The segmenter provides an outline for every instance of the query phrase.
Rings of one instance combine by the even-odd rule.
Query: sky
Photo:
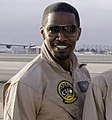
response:
[[[23,44],[27,45],[32,44],[41,45],[42,41],[40,33],[41,20],[44,9],[50,4],[56,2],[61,1],[59,0],[11,0],[0,0],[0,44]],[[63,2],[67,2],[76,7],[79,13],[81,21],[81,25],[82,31],[81,36],[78,42],[77,41],[77,46],[88,45],[112,45],[112,0],[66,0]]]

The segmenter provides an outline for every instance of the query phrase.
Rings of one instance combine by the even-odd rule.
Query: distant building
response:
[[[26,48],[26,53],[29,54],[39,54],[41,51],[41,47],[36,45],[32,46],[30,46]]]
[[[24,45],[19,45],[5,44],[0,44],[0,53],[11,53],[20,54],[24,54],[26,52],[25,48],[27,47]]]
[[[12,54],[10,53],[15,54],[39,54],[41,51],[41,47],[36,45],[29,45],[31,46],[26,45],[22,45],[8,44],[0,44],[0,53],[8,53]]]

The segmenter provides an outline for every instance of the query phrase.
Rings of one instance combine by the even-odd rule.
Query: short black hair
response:
[[[73,13],[75,16],[76,23],[79,28],[80,26],[80,20],[78,10],[77,12],[76,8],[69,4],[64,2],[56,2],[58,3],[54,3],[48,6],[44,11],[42,19],[42,25],[45,25],[46,24],[46,20],[48,19],[46,19],[49,13],[56,12],[64,12]]]

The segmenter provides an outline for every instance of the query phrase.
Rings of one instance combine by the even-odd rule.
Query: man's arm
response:
[[[22,83],[18,83],[18,82],[14,84],[9,86],[9,87],[6,92],[7,92],[5,97],[4,114],[4,120],[36,120],[37,115],[39,110],[41,101],[41,96],[40,98],[39,93],[37,96],[37,91],[36,91],[30,87]]]

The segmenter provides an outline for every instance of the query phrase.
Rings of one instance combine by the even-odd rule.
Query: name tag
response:
[[[89,82],[87,81],[80,81],[82,82],[78,82],[79,87],[82,93],[83,92],[87,92],[88,86],[89,86]]]

